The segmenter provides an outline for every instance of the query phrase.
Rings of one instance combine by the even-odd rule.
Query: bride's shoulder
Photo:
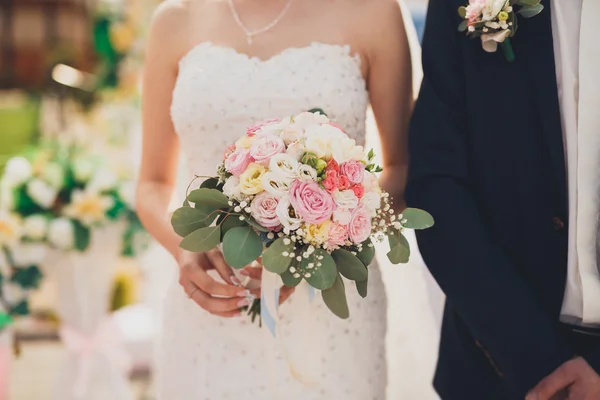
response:
[[[186,23],[188,18],[188,14],[192,3],[190,0],[165,0],[158,5],[153,14],[152,21],[152,29],[158,30],[156,29],[164,30],[176,27]]]
[[[149,40],[148,46],[157,50],[161,57],[165,57],[169,59],[177,60],[180,55],[185,51],[185,46],[188,41],[190,18],[190,12],[196,0],[165,0],[158,5],[154,12],[151,20]]]

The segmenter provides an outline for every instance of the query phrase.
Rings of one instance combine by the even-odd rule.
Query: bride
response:
[[[173,255],[179,266],[179,279],[169,287],[164,307],[163,336],[159,345],[158,396],[160,400],[289,399],[377,399],[396,398],[389,395],[386,344],[388,302],[379,267],[371,266],[367,299],[360,298],[351,287],[347,294],[352,318],[340,321],[331,315],[318,296],[311,303],[293,294],[280,306],[281,334],[276,340],[238,311],[247,304],[246,293],[237,287],[238,280],[218,250],[196,255],[178,248],[180,239],[170,227],[168,209],[175,188],[180,147],[191,175],[213,175],[224,151],[251,122],[294,114],[320,107],[355,140],[364,145],[367,108],[370,102],[378,129],[384,169],[380,182],[401,207],[407,166],[406,133],[413,102],[413,83],[410,48],[401,9],[395,0],[168,0],[160,5],[153,19],[145,67],[143,108],[144,130],[142,163],[138,193],[138,211],[147,229]],[[289,368],[290,360],[303,359],[311,377],[308,383]],[[393,379],[402,380],[402,370]]]

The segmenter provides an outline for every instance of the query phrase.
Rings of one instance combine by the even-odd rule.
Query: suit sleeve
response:
[[[465,75],[460,46],[463,41],[469,40],[457,32],[458,19],[448,0],[430,0],[423,46],[424,78],[410,128],[410,170],[406,196],[409,206],[425,209],[434,216],[436,223],[433,228],[417,233],[418,241],[425,262],[445,293],[451,307],[467,325],[473,336],[489,353],[512,391],[521,398],[544,377],[573,356],[568,340],[561,335],[558,323],[544,311],[531,289],[499,246],[495,244],[478,211],[478,207],[469,188],[469,150],[467,144],[468,129],[465,102]]]

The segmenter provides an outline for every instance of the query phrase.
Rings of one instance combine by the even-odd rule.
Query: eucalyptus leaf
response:
[[[258,231],[261,232],[269,232],[269,229],[263,227],[257,222],[254,219],[250,218],[245,218],[245,220],[247,223]]]
[[[331,255],[334,259],[339,272],[345,277],[351,280],[358,281],[362,281],[368,278],[368,270],[361,260],[350,252],[344,249],[336,249]]]
[[[202,183],[199,188],[217,189],[219,181],[218,178],[216,178],[212,177],[214,178],[209,178],[202,182]]]
[[[467,30],[468,26],[468,22],[467,20],[463,20],[458,26],[458,31],[461,32],[465,32]]]
[[[324,302],[331,311],[337,316],[342,319],[346,319],[349,318],[349,310],[346,297],[345,288],[342,278],[338,275],[335,280],[334,284],[328,289],[322,291],[322,297]]]
[[[10,314],[12,315],[21,316],[25,316],[29,314],[30,313],[28,301],[27,300],[23,300],[13,306],[10,310]]]
[[[210,218],[208,213],[203,209],[198,209],[190,207],[181,207],[174,212],[171,218],[171,223],[175,232],[180,236],[184,237],[197,230],[209,226],[214,218]]]
[[[414,208],[407,208],[402,212],[403,218],[407,220],[405,224],[403,224],[405,228],[412,229],[421,230],[429,228],[434,225],[434,220],[432,216],[427,212],[423,210]]]
[[[515,3],[515,4],[525,6],[532,6],[536,5],[540,3],[540,0],[517,0]]]
[[[459,6],[458,12],[459,16],[464,19],[466,16],[467,12],[466,7],[462,6],[460,8]]]
[[[280,276],[284,285],[288,287],[295,287],[302,281],[302,277],[301,276],[295,277],[294,276],[288,269],[287,271],[283,272]]]
[[[387,253],[387,255],[390,261],[394,264],[407,263],[410,257],[410,247],[408,242],[403,235],[397,235],[398,242],[395,246],[391,247],[391,251]]]
[[[262,242],[259,237],[253,229],[249,227],[236,227],[231,229],[224,235],[223,242],[223,255],[228,265],[236,269],[240,269],[246,267],[258,258],[262,252]]]
[[[201,188],[191,191],[187,197],[188,201],[213,209],[229,208],[228,199],[223,193],[218,190],[214,189],[204,188]]]
[[[199,229],[189,234],[181,241],[180,246],[182,248],[189,251],[200,253],[206,252],[216,247],[220,242],[220,226],[214,226],[212,227],[207,227]]]
[[[357,256],[367,268],[371,263],[375,255],[375,248],[371,240],[367,239],[366,241],[362,243],[362,251],[358,252]]]
[[[322,249],[317,249],[307,258],[302,258],[300,265],[300,269],[309,276],[304,275],[305,280],[313,287],[320,290],[324,290],[329,288],[333,285],[338,274],[336,264],[331,255]]]
[[[294,251],[294,243],[288,238],[279,238],[271,244],[263,254],[262,259],[262,264],[266,270],[273,273],[282,274],[287,271],[293,259],[288,255]],[[283,254],[288,254],[287,256]]]
[[[74,232],[74,243],[75,249],[81,252],[86,251],[90,243],[91,237],[91,233],[90,229],[82,224],[76,220],[72,220],[72,223]]]
[[[315,113],[320,114],[326,116],[328,115],[321,109],[319,108],[314,108],[307,111],[310,113]]]
[[[530,18],[535,16],[539,14],[544,8],[545,7],[541,4],[535,4],[537,5],[529,6],[523,6],[518,12],[519,15],[525,18]]]
[[[221,233],[223,237],[229,230],[230,230],[236,227],[246,226],[247,225],[245,221],[240,220],[238,215],[233,215],[229,214],[231,215],[227,215],[221,223]]]
[[[357,291],[362,298],[366,298],[366,297],[368,293],[368,280],[363,280],[365,281],[357,281],[355,282],[357,290]]]

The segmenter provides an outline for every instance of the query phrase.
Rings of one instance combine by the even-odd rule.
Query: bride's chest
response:
[[[358,134],[363,130],[365,112],[368,102],[368,97],[358,58],[351,55],[349,47],[316,43],[302,48],[291,48],[266,60],[251,58],[232,49],[216,46],[206,43],[195,47],[181,60],[178,78],[173,95],[172,116],[179,135],[193,133],[194,127],[214,125],[214,130],[226,126],[237,129],[257,120],[274,117],[282,117],[315,108],[320,108],[339,124],[347,129],[349,134]]]

